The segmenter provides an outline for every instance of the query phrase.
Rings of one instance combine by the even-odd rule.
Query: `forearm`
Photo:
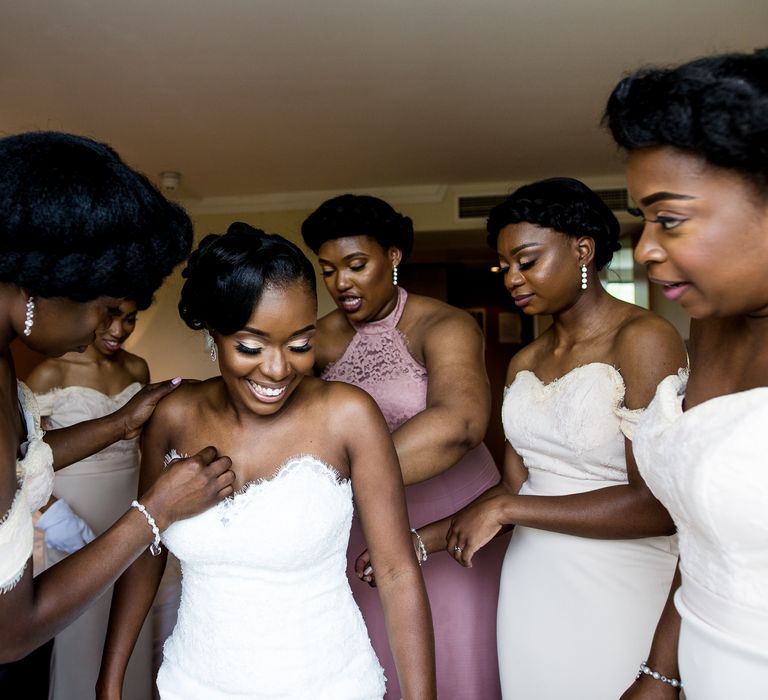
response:
[[[474,421],[457,415],[446,408],[435,407],[426,409],[413,417],[394,432],[392,436],[400,463],[404,483],[408,485],[426,480],[443,472],[455,464],[471,449],[479,444],[485,434]]]
[[[22,657],[63,630],[115,581],[125,568],[143,552],[153,540],[152,532],[143,516],[133,508],[103,535],[33,579],[29,570],[21,582],[11,592],[0,596],[0,616],[4,620],[0,637],[0,662],[8,662]]]
[[[448,532],[455,514],[442,519],[417,528],[418,533],[424,543],[426,549],[428,554],[445,550]],[[511,495],[509,491],[503,483],[499,483],[478,496],[473,503],[478,503],[492,499],[497,496]],[[509,531],[513,525],[511,524],[501,529],[499,535]]]
[[[559,496],[505,495],[497,497],[498,519],[501,523],[519,525],[583,537],[603,539],[627,539],[674,534],[674,523],[665,509],[647,490],[626,484],[622,484],[579,494]]]
[[[150,610],[166,564],[166,552],[155,558],[145,551],[125,572],[115,584],[101,667],[97,683],[97,696],[100,700],[120,696],[122,689],[126,668],[145,619]]]
[[[125,424],[114,413],[100,418],[81,422],[69,427],[52,430],[45,433],[44,439],[52,449],[54,461],[53,468],[57,470],[79,461],[122,439],[125,434]]]
[[[436,699],[434,639],[429,603],[420,573],[414,563],[403,570],[388,572],[378,580],[379,591],[383,608],[387,630],[400,682],[402,697],[406,700]]]
[[[674,595],[681,583],[680,571],[678,565],[671,585],[669,595],[655,632],[651,648],[646,664],[655,671],[662,673],[669,678],[680,679],[677,658],[677,654],[681,620],[674,603]]]

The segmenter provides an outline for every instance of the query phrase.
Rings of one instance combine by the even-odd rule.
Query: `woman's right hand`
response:
[[[161,532],[174,522],[197,515],[215,505],[223,499],[233,494],[235,477],[231,469],[232,461],[227,457],[218,455],[216,448],[209,446],[192,456],[172,461],[155,482],[140,499],[155,519]]]

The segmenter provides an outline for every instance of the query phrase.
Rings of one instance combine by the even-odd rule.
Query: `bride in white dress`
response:
[[[636,432],[637,463],[650,488],[672,513],[680,536],[680,573],[654,639],[647,666],[660,674],[681,679],[687,700],[763,700],[768,697],[768,465],[765,433],[768,423],[768,130],[766,126],[768,48],[751,53],[707,57],[672,69],[642,71],[623,80],[612,93],[605,117],[618,143],[629,151],[627,174],[630,192],[645,223],[634,257],[646,266],[651,281],[663,286],[664,294],[691,315],[690,372],[664,380]],[[623,699],[677,698],[678,690],[645,673],[625,694]]]
[[[379,568],[379,589],[405,698],[435,698],[434,655],[428,601],[411,541],[397,456],[382,416],[369,396],[354,386],[312,378],[316,306],[314,268],[295,245],[242,224],[233,224],[226,235],[206,237],[189,260],[180,305],[181,316],[190,327],[207,330],[212,359],[218,358],[221,377],[179,388],[176,400],[161,403],[145,433],[141,484],[152,483],[168,461],[212,444],[231,457],[239,490],[222,504],[163,533],[163,543],[181,560],[183,576],[179,620],[166,646],[157,684],[163,700],[213,700],[235,698],[381,699],[386,683],[346,579],[346,551],[354,501]],[[117,585],[99,686],[99,698],[119,698],[127,655],[150,604],[162,570],[162,556],[139,559]]]
[[[577,180],[554,178],[522,187],[492,211],[488,223],[489,241],[498,251],[505,284],[515,302],[527,315],[552,314],[553,325],[510,361],[502,413],[507,441],[503,481],[457,514],[451,522],[436,523],[427,535],[433,548],[441,541],[461,564],[471,567],[473,555],[501,530],[515,526],[502,569],[497,626],[498,652],[503,697],[530,700],[615,700],[635,675],[640,658],[650,644],[656,619],[663,606],[676,562],[671,519],[646,488],[635,467],[630,442],[633,424],[652,395],[659,380],[685,363],[683,343],[671,325],[649,312],[607,295],[597,275],[618,247],[618,222],[598,196]]]

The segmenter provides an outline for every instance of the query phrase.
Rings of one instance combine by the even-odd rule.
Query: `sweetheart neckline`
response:
[[[581,370],[596,366],[601,366],[607,368],[617,375],[622,386],[624,386],[624,381],[622,376],[618,369],[612,365],[608,363],[596,361],[577,366],[560,376],[548,382],[545,382],[537,376],[534,371],[527,369],[520,370],[510,384],[505,387],[505,392],[511,388],[518,376],[525,374],[532,376],[542,388],[547,389],[557,385]]]
[[[350,478],[342,476],[338,469],[312,453],[298,453],[289,456],[278,465],[270,475],[248,480],[244,483],[229,496],[222,500],[218,505],[228,501],[233,502],[237,497],[245,495],[255,487],[264,486],[273,483],[294,464],[306,459],[311,459],[324,470],[327,475],[332,478],[337,486],[344,486],[350,483]],[[164,469],[172,459],[187,458],[189,454],[182,454],[173,448],[164,456]]]

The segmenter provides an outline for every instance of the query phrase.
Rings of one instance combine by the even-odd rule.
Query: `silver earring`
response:
[[[588,285],[587,280],[587,268],[584,264],[581,267],[581,289],[586,290]]]
[[[217,348],[214,339],[208,330],[204,328],[204,334],[205,344],[206,348],[210,355],[211,361],[215,363],[217,360]]]
[[[31,335],[31,331],[34,323],[34,319],[35,305],[33,296],[29,296],[28,300],[26,303],[26,310],[23,334],[27,337]]]
[[[393,284],[394,286],[398,286],[398,268],[395,264],[395,266],[393,266]]]

